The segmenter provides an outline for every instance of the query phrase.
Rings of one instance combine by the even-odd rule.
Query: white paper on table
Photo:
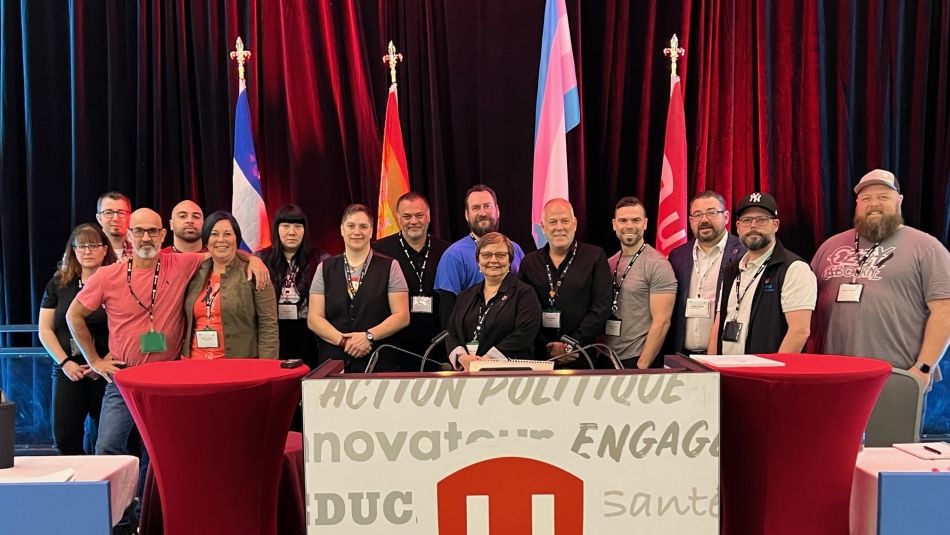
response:
[[[778,367],[785,366],[784,362],[769,359],[754,355],[742,354],[744,355],[691,355],[690,358],[711,366],[724,368],[729,367]]]
[[[75,472],[73,468],[67,468],[62,470],[42,475],[28,476],[10,476],[4,474],[4,470],[0,470],[0,483],[29,483],[52,482],[67,482],[73,479]]]
[[[925,460],[946,460],[950,459],[950,445],[946,442],[929,442],[925,443],[913,443],[893,444],[894,448],[910,454]]]

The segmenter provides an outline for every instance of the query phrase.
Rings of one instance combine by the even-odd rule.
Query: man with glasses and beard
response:
[[[434,286],[440,297],[440,317],[442,326],[447,326],[450,314],[455,304],[456,297],[464,290],[481,282],[484,278],[479,268],[475,253],[479,238],[491,232],[497,232],[499,227],[500,211],[495,192],[488,186],[478,184],[467,190],[465,198],[465,217],[471,232],[449,246],[442,256],[437,268]],[[514,248],[514,257],[511,261],[511,270],[516,273],[525,254],[519,245],[513,242]]]
[[[816,348],[820,353],[864,356],[886,360],[894,367],[908,370],[920,381],[923,390],[928,388],[934,374],[939,381],[937,365],[950,342],[950,252],[933,236],[903,224],[899,184],[893,172],[877,169],[866,174],[855,187],[856,203],[853,228],[833,236],[822,244],[811,263],[819,281],[819,298],[814,325]]]
[[[816,279],[808,264],[795,254],[785,249],[776,236],[780,223],[776,201],[769,193],[755,192],[742,198],[735,212],[739,238],[748,250],[739,261],[729,264],[723,277],[719,309],[711,330],[707,349],[709,354],[730,354],[799,353],[809,338],[812,312],[815,308],[817,289]]]
[[[703,191],[695,196],[690,203],[689,220],[693,239],[671,251],[668,258],[677,279],[677,293],[669,336],[668,353],[704,354],[707,350],[710,332],[716,312],[719,290],[726,267],[746,253],[746,249],[737,236],[728,232],[730,217],[722,195],[714,191]]]
[[[132,255],[132,248],[127,236],[130,221],[131,205],[129,198],[122,193],[111,191],[101,194],[97,201],[96,219],[107,236],[118,260],[125,261]]]

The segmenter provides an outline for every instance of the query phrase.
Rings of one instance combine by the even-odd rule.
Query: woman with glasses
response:
[[[52,423],[55,447],[64,455],[93,454],[98,430],[98,423],[105,382],[88,366],[70,334],[66,321],[66,312],[78,292],[101,266],[114,263],[117,258],[103,229],[90,224],[81,224],[72,231],[62,259],[55,274],[46,286],[38,319],[40,341],[53,360]],[[108,354],[108,328],[105,312],[100,308],[86,319],[99,354]],[[90,421],[87,435],[84,429],[87,416]]]
[[[276,298],[271,288],[256,289],[253,281],[248,280],[246,275],[248,263],[237,256],[238,245],[241,241],[241,230],[234,216],[224,211],[217,211],[206,218],[201,236],[211,256],[201,264],[191,279],[184,298],[185,332],[182,347],[182,358],[206,361],[219,358],[277,358],[279,351]]]
[[[476,360],[495,359],[532,359],[534,341],[541,324],[541,306],[531,286],[517,278],[510,270],[511,261],[514,257],[514,247],[511,241],[501,233],[492,232],[480,237],[476,249],[476,257],[480,271],[484,276],[484,281],[465,290],[458,296],[449,321],[446,343],[450,361],[456,368],[460,366],[467,370],[469,363]]]
[[[370,243],[373,233],[373,219],[366,205],[352,204],[345,209],[340,227],[345,247],[344,253],[321,262],[316,271],[310,291],[308,325],[320,338],[318,359],[321,363],[331,359],[344,360],[344,372],[366,372],[369,357],[380,341],[394,334],[408,325],[410,320],[407,282],[397,261],[372,251]],[[393,352],[380,352],[374,371],[395,371],[399,369],[398,360]]]

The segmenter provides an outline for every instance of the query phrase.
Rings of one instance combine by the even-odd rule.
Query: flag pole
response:
[[[670,58],[671,69],[669,99],[666,128],[657,220],[656,250],[665,257],[675,248],[687,242],[687,147],[682,89],[677,70],[678,59],[685,55],[685,50],[679,46],[678,36],[674,34],[670,40],[670,46],[663,50],[664,55]]]
[[[390,82],[387,100],[382,145],[382,152],[377,217],[376,240],[399,232],[397,217],[397,204],[399,197],[409,192],[408,169],[402,135],[401,123],[399,117],[397,87],[397,64],[404,60],[403,54],[398,53],[392,40],[389,40],[387,54],[382,57],[383,63],[389,66]]]

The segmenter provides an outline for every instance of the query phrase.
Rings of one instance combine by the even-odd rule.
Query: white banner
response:
[[[306,484],[309,534],[553,535],[660,533],[667,534],[716,534],[719,527],[719,375],[715,373],[580,375],[460,376],[392,379],[352,377],[305,380],[303,387]]]

